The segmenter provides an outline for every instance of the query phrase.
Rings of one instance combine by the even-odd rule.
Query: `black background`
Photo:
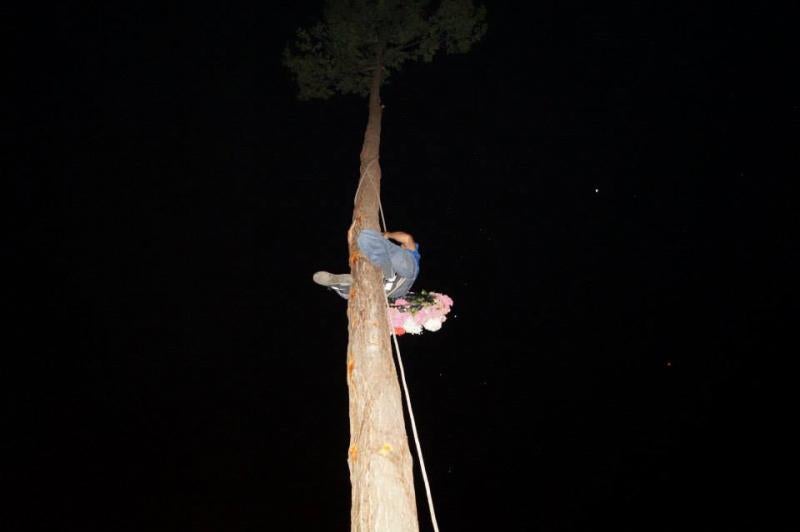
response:
[[[408,66],[385,86],[382,148],[383,204],[390,229],[411,231],[422,246],[422,271],[416,286],[449,294],[456,304],[442,331],[400,339],[441,530],[793,530],[794,422],[791,326],[795,318],[796,204],[798,100],[793,14],[753,6],[737,9],[693,3],[565,1],[521,8],[513,3],[489,3],[489,32],[471,53]],[[52,7],[9,18],[13,80],[6,100],[11,209],[6,211],[9,309],[4,393],[6,412],[4,485],[10,489],[4,530],[348,530],[349,504],[345,303],[310,280],[316,269],[343,270],[367,106],[357,97],[298,103],[290,75],[280,64],[281,50],[296,28],[316,20],[319,3],[239,6],[196,2],[179,6],[121,5]],[[430,530],[421,480],[417,485],[421,528]]]

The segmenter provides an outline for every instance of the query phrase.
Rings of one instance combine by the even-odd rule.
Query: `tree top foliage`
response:
[[[369,93],[371,79],[376,68],[384,68],[383,79],[399,69],[406,61],[419,60],[430,62],[437,52],[454,53],[465,53],[486,31],[484,6],[475,6],[471,0],[441,0],[437,2],[426,0],[327,0],[321,21],[307,29],[299,29],[294,40],[284,49],[284,63],[294,75],[299,87],[299,99],[304,100],[315,98],[327,99],[335,93],[365,95]]]

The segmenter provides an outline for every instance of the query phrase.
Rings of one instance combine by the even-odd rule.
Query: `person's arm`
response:
[[[411,235],[405,232],[399,231],[395,231],[393,232],[386,232],[382,235],[386,238],[394,240],[400,243],[403,248],[413,251],[417,249],[416,243]]]

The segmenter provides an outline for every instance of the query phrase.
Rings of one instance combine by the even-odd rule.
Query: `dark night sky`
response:
[[[423,246],[422,271],[416,287],[445,292],[455,300],[453,316],[439,332],[400,339],[442,531],[708,530],[790,530],[792,498],[782,482],[795,479],[789,364],[798,351],[780,344],[798,315],[796,293],[787,281],[795,270],[797,213],[787,184],[796,178],[800,92],[789,76],[798,64],[790,14],[754,7],[725,11],[688,2],[618,2],[612,7],[570,0],[525,8],[489,3],[489,32],[472,53],[409,66],[384,88],[383,202],[389,227],[412,232]],[[5,106],[14,127],[4,127],[13,208],[4,217],[12,230],[3,261],[13,267],[7,364],[4,485],[13,489],[3,530],[160,531],[348,530],[349,511],[347,388],[345,378],[346,315],[344,302],[310,281],[315,269],[343,270],[366,108],[357,97],[300,103],[279,54],[296,27],[314,20],[319,3],[232,7],[195,1],[181,7],[129,5],[60,8],[10,19],[14,78]],[[429,530],[421,481],[417,487],[422,530]]]

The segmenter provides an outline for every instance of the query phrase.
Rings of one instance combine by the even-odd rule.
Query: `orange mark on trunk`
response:
[[[347,362],[347,375],[349,380],[352,376],[352,373],[354,369],[355,365],[355,363],[354,359],[350,358],[349,358]]]
[[[348,459],[353,462],[357,461],[358,453],[358,449],[356,445],[351,445],[348,451]]]
[[[356,250],[351,253],[349,259],[349,263],[352,269],[352,267],[356,264],[358,260],[364,257],[364,255],[360,253],[360,252]]]

